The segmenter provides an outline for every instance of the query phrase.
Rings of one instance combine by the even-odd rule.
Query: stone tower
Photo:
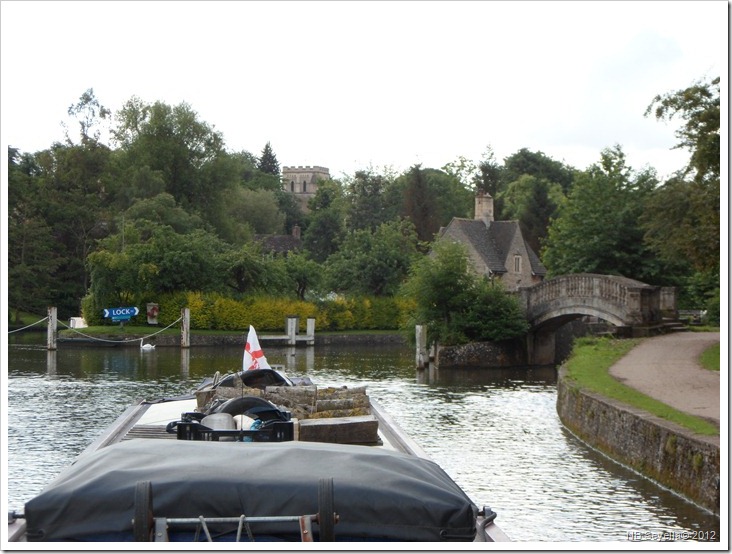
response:
[[[318,185],[319,181],[330,180],[329,169],[319,166],[283,166],[282,171],[282,175],[285,191],[293,194],[300,204],[301,209],[306,213],[308,210],[307,205],[309,200],[314,196],[318,189]]]

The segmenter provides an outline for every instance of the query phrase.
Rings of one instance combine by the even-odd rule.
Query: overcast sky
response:
[[[147,102],[188,103],[203,120],[223,133],[228,150],[259,154],[269,140],[281,165],[319,165],[329,167],[334,178],[370,167],[403,170],[416,163],[438,168],[461,156],[477,162],[490,145],[499,161],[525,147],[581,169],[599,160],[601,149],[620,144],[636,170],[650,164],[663,177],[683,167],[689,155],[672,149],[679,123],[667,124],[643,115],[655,95],[682,89],[699,80],[722,76],[722,99],[727,99],[728,7],[727,1],[659,2],[272,2],[1,2],[2,142],[31,153],[64,138],[61,126],[69,106],[91,87],[102,104],[115,111],[134,95]]]

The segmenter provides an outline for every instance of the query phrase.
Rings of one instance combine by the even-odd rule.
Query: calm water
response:
[[[476,504],[491,506],[498,514],[498,524],[514,541],[627,541],[629,532],[713,531],[719,539],[719,519],[603,457],[573,437],[561,426],[556,413],[556,377],[555,370],[485,371],[453,372],[436,376],[414,371],[414,354],[410,348],[395,346],[374,348],[326,347],[289,349],[264,346],[269,362],[285,365],[292,376],[308,376],[318,385],[366,385],[369,395],[382,404],[400,425],[459,483]],[[231,372],[240,368],[242,351],[238,348],[198,347],[187,352],[174,348],[160,348],[147,353],[135,348],[82,348],[60,344],[58,352],[48,353],[41,344],[45,337],[11,336],[8,351],[8,437],[7,496],[9,509],[18,509],[45,486],[130,404],[141,398],[151,399],[185,393],[216,371]]]

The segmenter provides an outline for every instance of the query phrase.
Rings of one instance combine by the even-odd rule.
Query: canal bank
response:
[[[696,434],[680,426],[627,405],[581,388],[568,379],[566,367],[559,369],[557,385],[557,412],[563,424],[580,439],[641,474],[652,479],[716,514],[720,514],[720,437]],[[719,425],[719,375],[711,375],[697,364],[698,353],[708,344],[719,341],[719,333],[685,333],[654,338],[645,341],[611,368],[610,373],[627,385],[684,412],[705,417]]]

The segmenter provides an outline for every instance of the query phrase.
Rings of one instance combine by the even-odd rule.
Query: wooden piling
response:
[[[181,328],[181,348],[190,348],[190,308],[184,307],[181,312],[182,319]]]
[[[47,332],[47,349],[50,351],[55,351],[57,348],[57,307],[48,307]]]

